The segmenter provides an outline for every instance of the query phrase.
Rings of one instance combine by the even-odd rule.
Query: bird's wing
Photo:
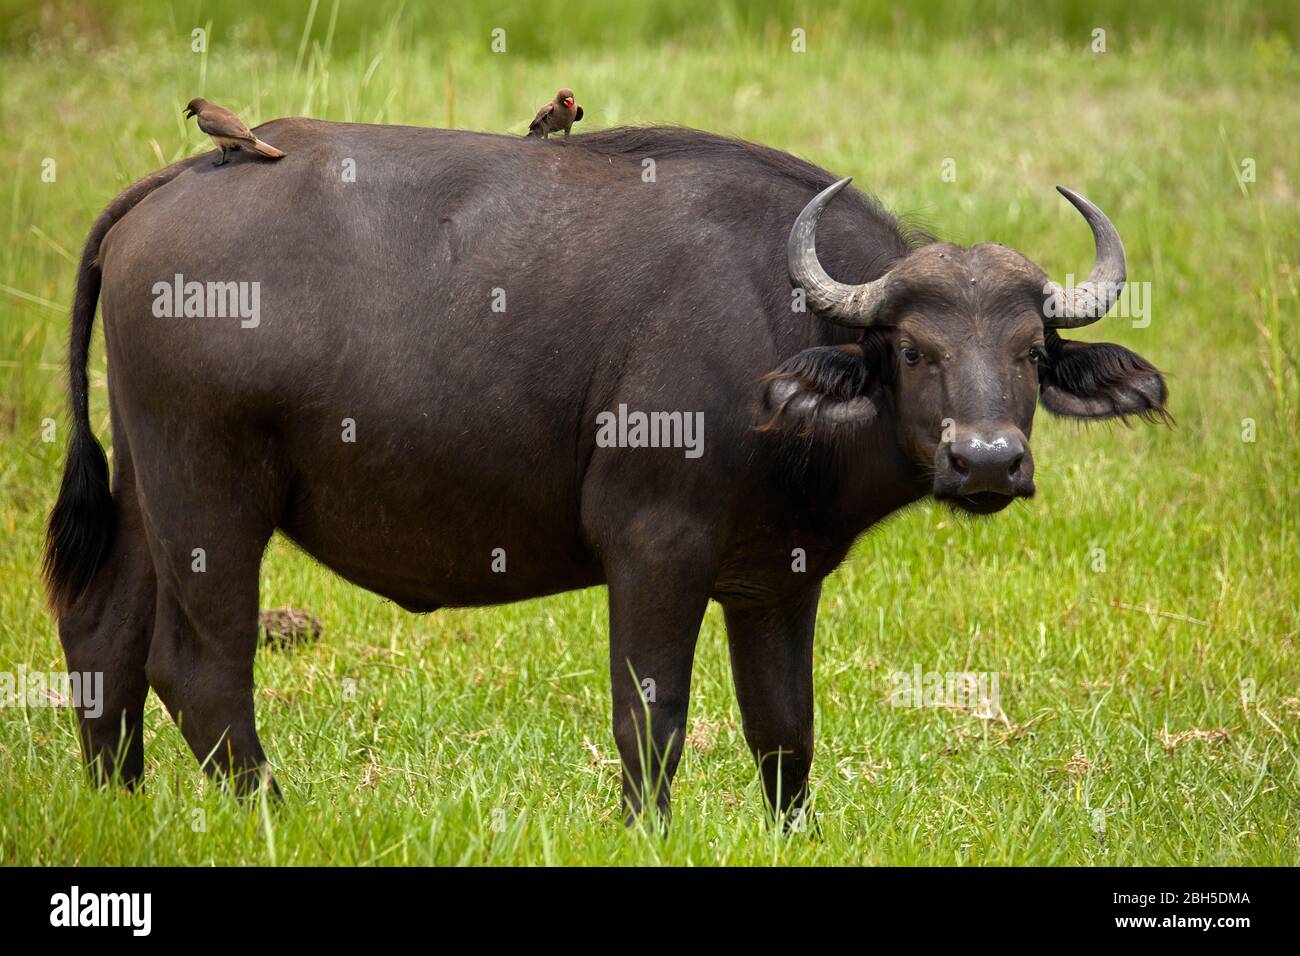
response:
[[[204,132],[210,135],[226,137],[233,139],[251,141],[255,138],[247,126],[232,112],[224,108],[210,106],[199,113],[197,119],[199,128]]]
[[[529,126],[530,131],[540,129],[545,119],[549,117],[555,106],[554,102],[550,102],[541,108],[537,113],[534,119]]]
[[[583,109],[581,105],[577,105],[575,115],[574,122],[582,121],[583,116]]]

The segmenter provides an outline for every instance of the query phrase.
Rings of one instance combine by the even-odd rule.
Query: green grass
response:
[[[924,504],[872,531],[827,584],[818,626],[815,794],[821,838],[765,827],[757,778],[741,741],[719,610],[710,608],[697,653],[690,743],[674,788],[676,819],[666,840],[621,828],[610,719],[603,589],[505,607],[413,616],[342,582],[277,540],[264,564],[262,605],[311,608],[326,625],[320,644],[258,659],[259,725],[287,799],[278,811],[240,807],[207,783],[156,699],[148,707],[146,792],[130,798],[84,785],[69,710],[0,709],[0,862],[12,864],[470,863],[1295,864],[1300,861],[1300,611],[1297,142],[1300,85],[1295,6],[1221,2],[1158,18],[1146,4],[999,3],[986,19],[958,0],[899,21],[874,2],[796,18],[785,5],[725,7],[712,21],[686,3],[599,14],[575,4],[572,46],[553,30],[556,3],[510,7],[511,54],[491,55],[480,29],[493,15],[471,11],[456,30],[429,5],[318,8],[309,30],[296,4],[192,6],[135,15],[65,2],[30,41],[31,18],[1,3],[0,167],[6,171],[0,231],[0,670],[57,671],[64,663],[36,576],[43,521],[56,490],[63,445],[41,442],[42,419],[66,420],[62,357],[76,256],[97,210],[134,178],[208,144],[179,118],[183,102],[204,93],[255,120],[290,114],[517,132],[560,82],[577,88],[591,126],[666,121],[717,130],[787,149],[843,174],[954,241],[1005,241],[1058,275],[1085,270],[1092,254],[1087,229],[1051,187],[1062,181],[1098,200],[1124,233],[1132,280],[1151,283],[1152,321],[1143,329],[1114,316],[1079,337],[1120,341],[1167,369],[1178,428],[1083,427],[1038,416],[1039,498],[988,521],[964,521]],[[1007,724],[952,710],[889,707],[890,672],[997,671]],[[105,362],[100,338],[92,356],[92,418],[106,441]],[[189,53],[189,29],[215,20],[208,55]],[[1092,8],[1108,34],[1108,53],[1089,53]],[[806,25],[810,52],[790,53],[789,26]],[[1227,731],[1226,739],[1171,741],[1192,730]],[[1256,182],[1238,182],[1242,159],[1254,159]],[[56,159],[57,181],[41,182],[43,158]],[[957,182],[940,178],[943,159],[956,159]],[[1104,548],[1106,571],[1092,570],[1092,548]],[[1242,441],[1243,418],[1255,421],[1256,441]]]

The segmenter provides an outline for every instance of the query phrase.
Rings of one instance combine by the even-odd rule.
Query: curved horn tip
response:
[[[820,209],[826,208],[836,196],[840,194],[840,190],[854,181],[852,176],[847,176],[841,179],[837,179],[824,189],[819,191],[813,198],[813,204]]]
[[[829,200],[838,194],[841,190],[852,182],[853,176],[848,176],[835,182],[821,191],[820,196],[825,200]]]
[[[1085,197],[1070,188],[1058,184],[1055,188],[1058,192],[1072,204],[1077,210],[1082,211],[1089,208],[1096,209],[1095,205]]]

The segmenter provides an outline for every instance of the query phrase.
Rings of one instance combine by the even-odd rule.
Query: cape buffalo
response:
[[[136,782],[142,770],[141,718],[148,687],[156,690],[204,766],[244,790],[270,778],[255,726],[253,696],[260,559],[275,529],[342,576],[413,611],[494,604],[607,584],[614,728],[629,819],[650,801],[665,813],[683,740],[697,631],[710,598],[723,605],[743,728],[775,813],[795,812],[805,797],[813,746],[812,645],[820,585],[866,528],[927,495],[962,511],[988,515],[1035,491],[1029,437],[1037,400],[1055,414],[1084,419],[1164,416],[1165,382],[1148,362],[1120,346],[1064,341],[1057,331],[1102,317],[1125,281],[1124,250],[1113,224],[1090,202],[1062,189],[1093,230],[1097,252],[1091,276],[1074,289],[1053,284],[1030,259],[995,243],[962,248],[909,233],[875,201],[816,167],[770,148],[678,128],[610,129],[558,143],[465,132],[291,119],[266,123],[259,132],[289,154],[273,167],[241,155],[215,169],[209,153],[175,164],[129,187],[94,223],[78,271],[70,347],[72,431],[60,493],[49,522],[45,572],[70,670],[105,673],[103,715],[80,715],[85,754],[97,778]],[[87,417],[87,355],[99,293],[103,292],[114,480]]]

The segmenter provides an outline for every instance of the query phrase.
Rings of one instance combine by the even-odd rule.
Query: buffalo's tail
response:
[[[113,225],[147,194],[172,179],[195,160],[190,159],[149,175],[121,193],[97,219],[88,237],[79,266],[72,312],[69,351],[69,374],[72,429],[58,497],[48,521],[43,562],[43,574],[50,606],[60,618],[83,594],[108,554],[114,530],[114,507],[111,495],[107,457],[92,429],[89,416],[89,385],[87,365],[102,277],[99,259],[101,242]]]
[[[111,542],[114,517],[106,456],[89,422],[87,364],[101,281],[96,230],[87,242],[79,269],[71,322],[69,361],[72,428],[59,494],[48,524],[43,567],[49,603],[60,617],[86,589],[106,555]]]

